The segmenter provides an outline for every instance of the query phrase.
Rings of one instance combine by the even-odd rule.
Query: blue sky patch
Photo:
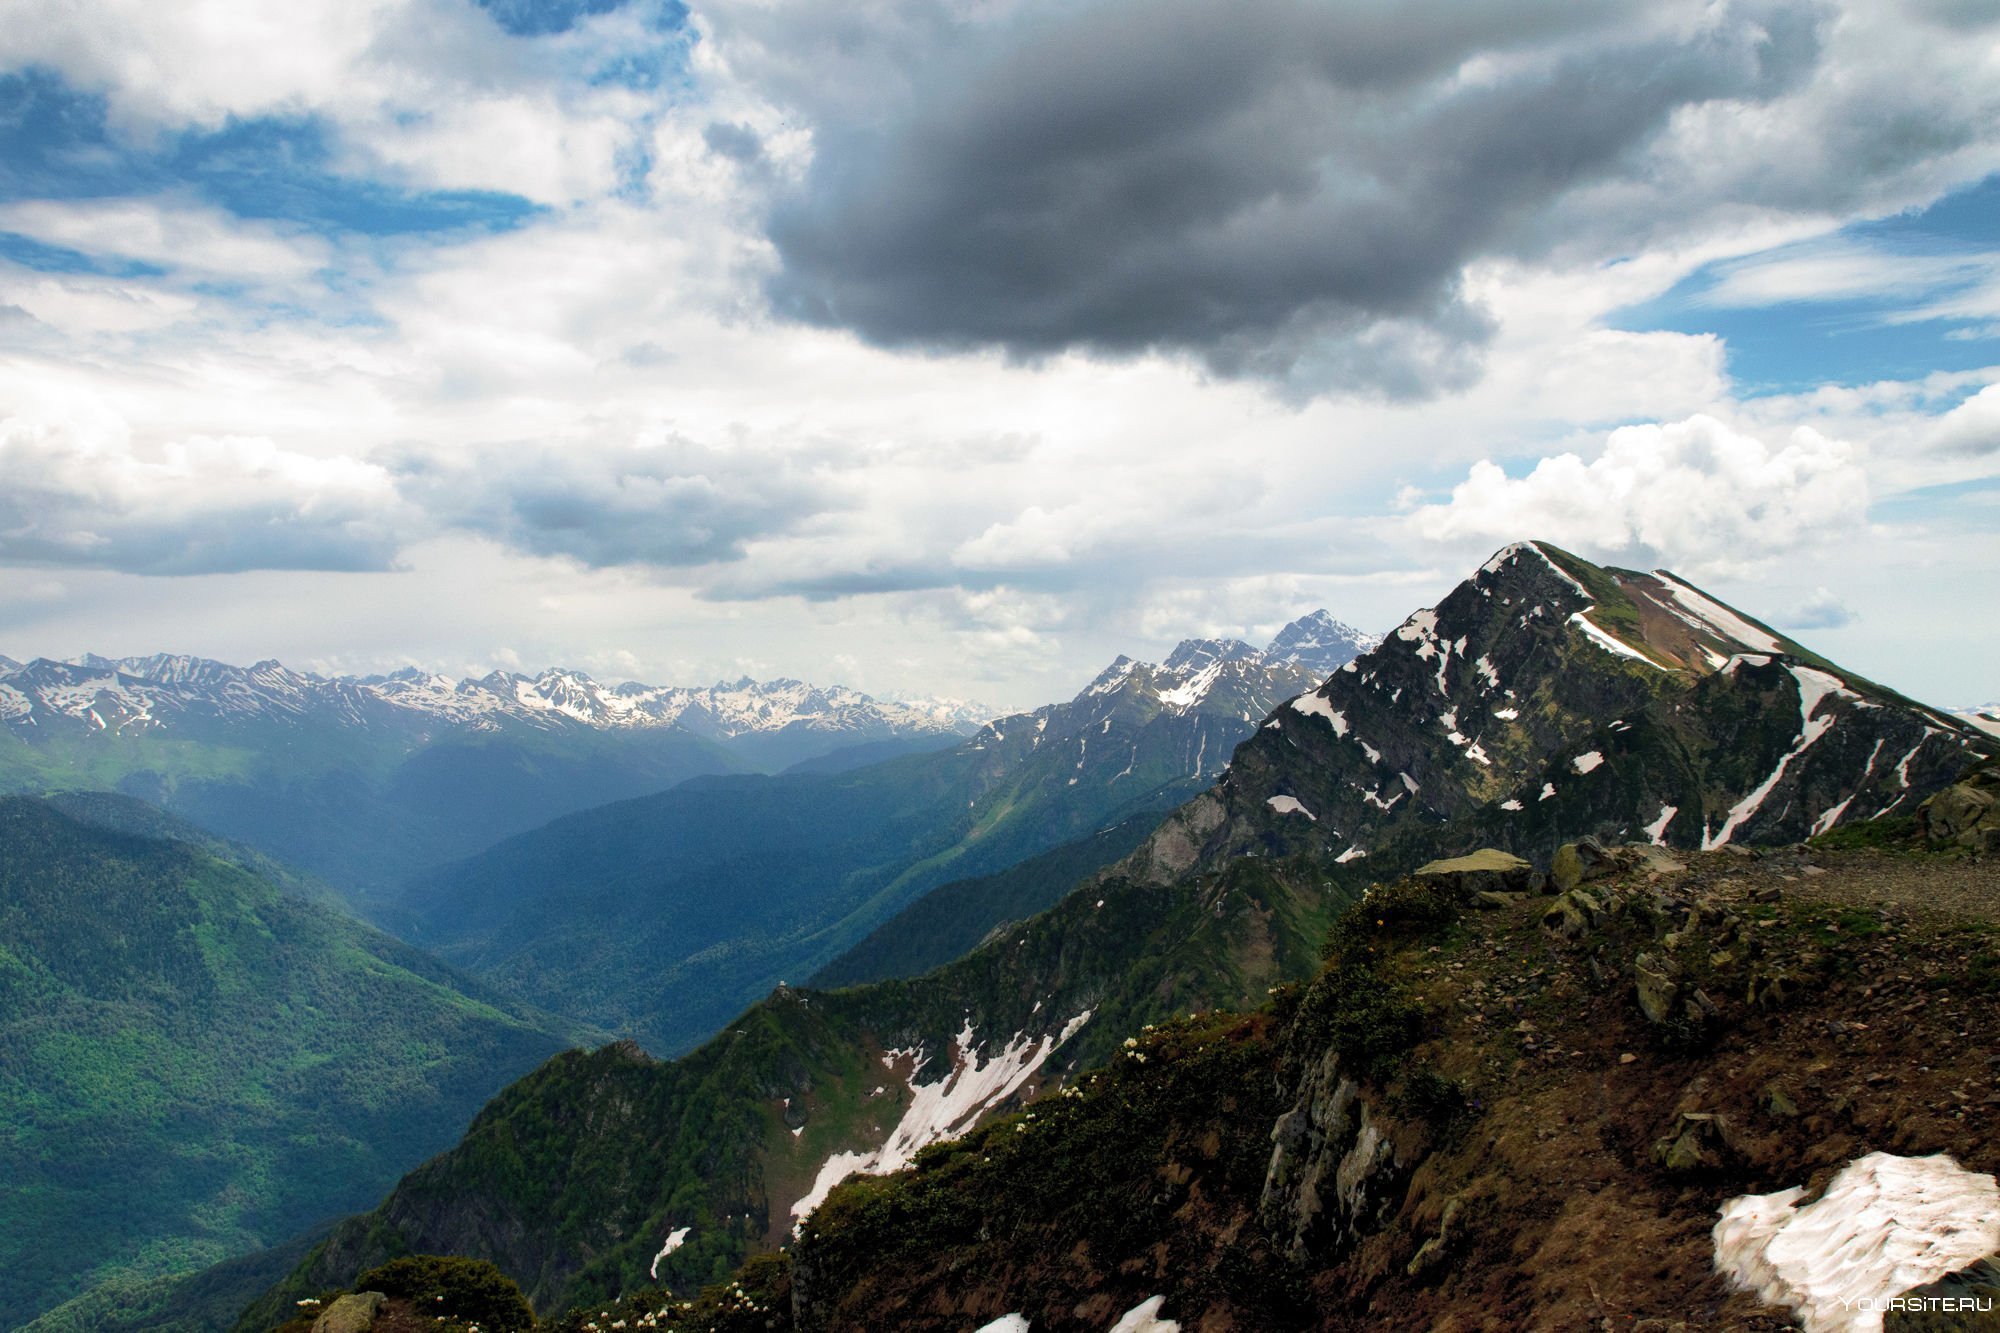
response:
[[[299,224],[327,236],[380,238],[460,232],[487,233],[517,228],[544,210],[521,196],[489,191],[415,191],[334,170],[334,146],[324,123],[309,117],[233,120],[218,130],[182,132],[146,150],[124,142],[108,131],[103,98],[78,92],[50,73],[34,70],[0,76],[0,202],[143,197],[178,191],[241,218]],[[96,271],[88,259],[51,247],[29,248],[17,239],[3,251],[11,259],[54,270]]]
[[[1609,322],[1626,330],[1717,334],[1727,344],[1729,372],[1744,394],[1792,392],[1827,383],[1858,384],[1980,368],[2000,360],[2000,339],[1988,320],[1961,317],[1936,305],[2000,269],[2000,176],[1948,196],[1927,209],[1848,226],[1831,239],[1707,265],[1655,300],[1625,310]],[[1767,273],[1811,274],[1818,264],[1842,275],[1845,284],[1818,291],[1781,281],[1771,284],[1771,300],[1745,300]],[[1873,283],[1862,277],[1872,266],[1883,276]]]

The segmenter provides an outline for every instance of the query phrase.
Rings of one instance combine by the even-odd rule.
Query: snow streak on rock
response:
[[[1791,763],[1833,728],[1835,717],[1815,717],[1819,705],[1829,695],[1852,695],[1838,678],[1811,667],[1788,666],[1799,687],[1802,724],[1799,738],[1762,783],[1734,806],[1717,832],[1703,835],[1702,850],[1709,851],[1727,844],[1740,826],[1754,815],[1785,774]]]
[[[1179,1333],[1181,1325],[1176,1321],[1160,1318],[1159,1312],[1164,1302],[1164,1296],[1155,1295],[1124,1313],[1107,1333]]]
[[[837,1152],[821,1166],[810,1192],[791,1207],[792,1214],[803,1221],[839,1182],[854,1173],[881,1175],[904,1169],[924,1146],[970,1131],[981,1115],[1006,1101],[1028,1082],[1059,1044],[1075,1034],[1089,1018],[1088,1010],[1067,1022],[1059,1035],[1036,1039],[1019,1032],[989,1060],[982,1062],[970,1020],[955,1040],[953,1066],[943,1079],[931,1084],[917,1084],[913,1070],[909,1086],[913,1098],[884,1145],[868,1153]]]

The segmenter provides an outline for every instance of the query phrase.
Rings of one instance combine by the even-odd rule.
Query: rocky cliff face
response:
[[[1323,854],[1345,863],[1369,856],[1429,857],[1439,836],[1464,846],[1491,844],[1545,860],[1563,839],[1591,835],[1687,848],[1797,840],[1840,824],[1913,810],[1991,743],[1949,714],[1914,703],[1839,668],[1669,574],[1602,569],[1545,544],[1523,543],[1502,550],[1435,607],[1417,612],[1376,648],[1270,714],[1215,787],[1179,811],[1130,863],[1135,872],[1158,883],[1244,855]]]

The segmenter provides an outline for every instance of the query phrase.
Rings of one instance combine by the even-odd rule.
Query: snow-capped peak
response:
[[[467,681],[410,668],[368,677],[327,677],[294,671],[271,659],[246,668],[174,653],[114,660],[89,654],[67,663],[40,659],[24,665],[5,658],[0,668],[0,720],[19,726],[81,724],[92,730],[122,731],[169,728],[184,721],[298,720],[317,715],[348,725],[427,725],[440,722],[487,729],[508,721],[543,727],[577,725],[599,728],[684,728],[719,739],[791,728],[869,738],[885,734],[965,734],[991,711],[961,700],[884,701],[842,686],[820,687],[792,679],[760,682],[747,678],[703,688],[626,683],[607,687],[580,670],[552,668],[531,676],[499,670]]]
[[[1264,650],[1264,656],[1274,663],[1295,663],[1322,674],[1329,674],[1354,658],[1378,646],[1383,636],[1366,633],[1332,617],[1326,610],[1320,608],[1284,626]]]

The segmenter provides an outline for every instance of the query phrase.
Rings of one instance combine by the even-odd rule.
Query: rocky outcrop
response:
[[[1977,766],[1925,801],[1917,813],[1928,842],[1935,846],[1952,846],[1988,854],[2000,853],[2000,763],[1990,761]]]
[[[1412,878],[1445,889],[1461,902],[1471,902],[1481,893],[1527,893],[1539,888],[1541,876],[1528,861],[1505,851],[1488,848],[1460,857],[1431,861],[1412,872]]]
[[[382,1292],[370,1291],[339,1296],[312,1324],[312,1333],[368,1333],[386,1302],[386,1296]]]
[[[1336,1052],[1329,1051],[1304,1075],[1293,1106],[1279,1118],[1271,1134],[1273,1149],[1258,1210],[1262,1222],[1282,1252],[1294,1262],[1323,1261],[1379,1227],[1398,1205],[1413,1162],[1397,1152],[1395,1128],[1368,1099],[1360,1083],[1343,1071]]]

